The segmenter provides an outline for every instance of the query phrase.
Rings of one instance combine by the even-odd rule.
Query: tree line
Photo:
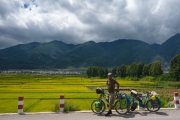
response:
[[[138,77],[136,78],[147,76],[152,76],[154,77],[159,76],[163,74],[162,65],[161,61],[158,60],[150,64],[145,64],[141,62],[139,63],[133,63],[130,65],[126,65],[124,64],[120,66],[112,68],[109,72],[108,68],[104,67],[92,66],[88,68],[86,72],[88,77],[100,77],[102,78],[107,77],[107,73],[110,72],[112,72],[113,76],[120,77]],[[177,55],[171,60],[170,65],[170,69],[169,73],[166,74],[166,77],[167,75],[169,80],[169,77],[173,78],[173,80],[178,81],[180,81],[180,55]]]
[[[141,62],[142,63],[134,63],[130,65],[126,65],[124,64],[118,67],[111,68],[113,69],[109,71],[108,72],[108,68],[104,67],[92,66],[87,69],[87,76],[90,77],[107,77],[107,73],[110,72],[112,72],[113,76],[121,77],[125,77],[129,76],[134,77],[151,76],[155,76],[163,74],[163,72],[161,68],[161,62],[159,61],[157,61],[151,64],[145,64]]]

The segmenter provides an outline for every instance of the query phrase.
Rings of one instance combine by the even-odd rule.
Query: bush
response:
[[[65,102],[64,107],[64,112],[75,111],[79,111],[80,109],[78,105],[76,105],[72,102]],[[52,112],[59,112],[60,110],[60,106],[59,108],[60,104],[58,103],[56,103],[53,105]]]
[[[61,106],[57,103],[55,103],[52,108],[52,112],[59,112],[60,107],[58,106]]]
[[[169,74],[164,74],[162,75],[158,78],[162,81],[175,81],[175,79]]]
[[[169,83],[168,85],[173,88],[180,88],[180,83],[174,82],[176,83]]]
[[[141,79],[137,77],[131,77],[131,80],[134,81],[139,81]]]

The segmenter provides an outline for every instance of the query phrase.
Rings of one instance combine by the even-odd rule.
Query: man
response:
[[[119,91],[119,83],[115,80],[112,78],[112,73],[109,73],[107,74],[108,78],[107,83],[106,83],[108,91],[109,99],[109,109],[108,113],[105,114],[105,116],[110,116],[108,115],[112,114],[112,111],[111,111],[114,100],[114,96],[115,86],[116,83],[117,87],[117,91]]]

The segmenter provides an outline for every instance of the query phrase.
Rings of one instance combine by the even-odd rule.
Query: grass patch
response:
[[[79,111],[80,109],[79,105],[74,104],[72,101],[67,101],[69,102],[65,102],[64,105],[64,112],[75,111]],[[53,112],[60,112],[59,103],[55,103],[53,106],[52,111]]]

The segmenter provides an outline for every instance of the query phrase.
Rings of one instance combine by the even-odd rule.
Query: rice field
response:
[[[106,80],[108,79],[92,78],[88,78],[80,76],[76,76],[54,75],[49,75],[27,74],[0,74],[0,113],[17,113],[18,99],[19,96],[24,96],[24,112],[52,112],[53,105],[59,103],[61,94],[65,95],[65,102],[71,102],[79,106],[81,110],[90,110],[91,102],[100,96],[95,93],[95,88],[100,87],[105,88]],[[176,88],[158,88],[156,81],[144,80],[136,81],[126,80],[122,80],[117,78],[116,80],[120,83],[120,89],[128,94],[129,94],[129,89],[135,89],[140,92],[140,91],[144,92],[149,91],[156,91],[165,102],[166,103],[173,100],[173,92],[180,92],[180,89]]]

